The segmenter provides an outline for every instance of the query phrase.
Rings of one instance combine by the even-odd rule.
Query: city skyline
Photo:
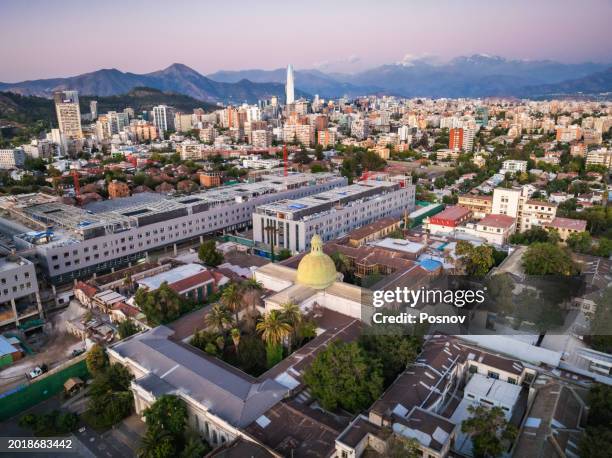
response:
[[[240,2],[237,8],[221,8],[214,5],[188,2],[174,10],[155,2],[132,2],[119,10],[113,7],[113,2],[87,6],[69,0],[51,5],[40,2],[28,2],[28,6],[9,0],[2,7],[6,24],[1,33],[3,37],[23,36],[12,45],[0,50],[0,57],[11,64],[0,69],[0,81],[9,82],[76,75],[104,68],[115,68],[136,73],[155,71],[174,62],[182,62],[205,74],[221,70],[272,69],[284,67],[290,62],[298,69],[313,68],[329,72],[355,72],[385,64],[400,63],[409,65],[413,60],[447,61],[457,56],[479,54],[498,55],[508,59],[543,60],[548,59],[567,63],[612,61],[612,34],[606,22],[612,11],[612,3],[602,0],[593,0],[579,5],[568,1],[557,2],[545,1],[523,6],[494,4],[478,0],[461,2],[440,1],[433,5],[418,1],[411,5],[392,1],[374,5],[339,2],[333,4],[285,5],[272,0],[258,4],[257,14],[269,19],[269,23],[252,22],[253,8]],[[24,17],[28,17],[28,26],[37,32],[24,36],[22,26]],[[134,29],[134,24],[150,24],[149,29]],[[138,48],[138,60],[126,50]],[[289,32],[283,25],[298,19]],[[324,22],[317,12],[325,8]],[[69,22],[72,27],[58,27],[63,22]]]

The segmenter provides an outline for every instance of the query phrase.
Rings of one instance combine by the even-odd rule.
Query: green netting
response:
[[[84,380],[90,376],[84,358],[74,364],[56,373],[34,382],[22,389],[7,396],[0,398],[0,422],[8,419],[41,402],[50,398],[63,390],[63,386],[66,380],[71,377],[79,377]]]

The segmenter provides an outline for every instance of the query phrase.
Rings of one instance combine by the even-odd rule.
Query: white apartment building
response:
[[[180,155],[182,160],[202,160],[205,154],[206,145],[196,142],[186,141],[180,144]]]
[[[305,146],[310,146],[314,144],[315,136],[315,127],[310,125],[306,125],[286,124],[283,128],[283,140],[290,143],[295,142]]]
[[[83,135],[81,127],[81,117],[79,105],[78,92],[76,91],[58,91],[54,93],[54,99],[59,128],[60,131],[65,139],[82,139]]]
[[[516,189],[495,188],[493,195],[492,215],[506,215],[516,219],[517,223],[516,230],[522,232],[530,229],[534,226],[544,226],[549,223],[555,218],[557,208],[556,204],[548,202],[530,199],[530,194],[527,187]]]
[[[15,148],[13,149],[0,149],[0,169],[12,169],[23,166],[25,161],[25,153],[23,149],[19,148]]]
[[[411,212],[415,206],[415,187],[411,183],[402,188],[399,183],[388,181],[365,180],[354,184],[298,199],[288,199],[258,206],[253,216],[253,237],[255,241],[270,244],[296,252],[309,249],[312,236],[318,233],[325,242],[340,237],[355,229],[384,217],[399,217],[406,211]]]
[[[174,108],[164,105],[153,106],[152,112],[153,114],[153,123],[161,134],[162,134],[168,130],[172,130],[175,128],[174,123]]]
[[[527,171],[527,161],[521,160],[507,160],[503,162],[500,172],[502,174],[508,173],[508,172],[513,174],[525,172]]]
[[[0,257],[0,327],[10,325],[17,325],[29,319],[42,318],[43,314],[35,268],[34,264],[27,259],[14,255]]]
[[[301,198],[346,185],[347,179],[331,173],[308,174],[294,173],[286,177],[263,175],[261,181],[217,188],[181,197],[160,196],[156,201],[137,195],[117,200],[104,201],[86,210],[56,202],[16,205],[7,199],[0,201],[0,208],[8,208],[28,219],[53,227],[49,236],[41,239],[35,231],[17,235],[13,238],[17,248],[34,250],[42,269],[52,282],[58,284],[111,269],[147,257],[149,251],[200,237],[205,234],[236,230],[250,226],[255,207],[280,200]]]
[[[272,169],[279,166],[281,163],[281,161],[277,159],[263,159],[257,155],[252,155],[254,156],[247,157],[242,160],[242,168],[265,169]]]
[[[272,133],[268,130],[263,129],[259,130],[255,130],[251,132],[251,141],[252,145],[256,148],[269,148],[272,143]]]

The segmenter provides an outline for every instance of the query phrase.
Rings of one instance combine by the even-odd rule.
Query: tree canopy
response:
[[[163,282],[155,291],[148,291],[143,288],[139,288],[135,296],[135,300],[147,318],[148,323],[154,326],[170,322],[181,316],[181,314],[189,310],[191,306],[188,301],[180,296],[174,290],[170,288],[167,282]]]
[[[576,268],[567,249],[554,244],[543,242],[536,242],[529,246],[522,258],[523,268],[528,275],[571,275],[576,273]]]
[[[216,244],[214,240],[205,240],[200,246],[198,250],[198,256],[201,261],[205,264],[212,267],[215,267],[224,262],[224,258],[222,253],[216,249]]]
[[[496,406],[491,408],[481,405],[476,406],[470,405],[467,410],[472,416],[462,422],[461,428],[462,432],[470,435],[472,439],[474,456],[478,458],[493,457],[497,457],[501,456],[506,448],[506,444],[514,440],[517,434],[516,427],[508,422],[505,418],[505,414],[501,407]]]
[[[305,370],[304,381],[314,396],[324,408],[332,411],[341,408],[355,413],[370,406],[372,402],[381,395],[383,387],[383,378],[381,365],[377,359],[372,359],[367,354],[356,342],[347,343],[339,342],[333,342],[324,350],[318,354],[309,368]]]

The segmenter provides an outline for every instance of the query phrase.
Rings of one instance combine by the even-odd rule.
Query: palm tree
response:
[[[142,437],[140,446],[136,453],[139,458],[146,458],[158,456],[158,449],[163,442],[171,442],[173,439],[172,435],[169,431],[158,428],[149,428],[144,436]]]
[[[263,284],[255,279],[256,278],[251,278],[249,279],[248,279],[242,283],[242,287],[246,290],[259,290],[259,291],[263,290]]]
[[[236,354],[238,354],[238,349],[240,341],[241,335],[240,330],[236,328],[234,328],[230,331],[230,335],[234,344]]]
[[[221,297],[221,301],[228,309],[234,313],[235,317],[235,323],[238,324],[239,322],[239,313],[242,303],[242,295],[240,290],[235,283],[230,283],[223,291]]]
[[[290,324],[284,321],[279,311],[277,310],[272,310],[264,316],[262,320],[256,325],[256,330],[260,333],[263,340],[270,346],[278,346],[290,333],[292,329]]]
[[[222,304],[216,303],[212,307],[209,313],[206,315],[205,320],[206,325],[216,329],[220,333],[224,333],[226,328],[231,322],[231,316],[229,312]]]
[[[295,339],[299,325],[303,322],[303,316],[301,310],[299,306],[293,302],[287,302],[289,303],[282,304],[280,309],[283,320],[291,326],[292,330],[290,337],[289,347],[289,351],[291,351],[292,344]]]

